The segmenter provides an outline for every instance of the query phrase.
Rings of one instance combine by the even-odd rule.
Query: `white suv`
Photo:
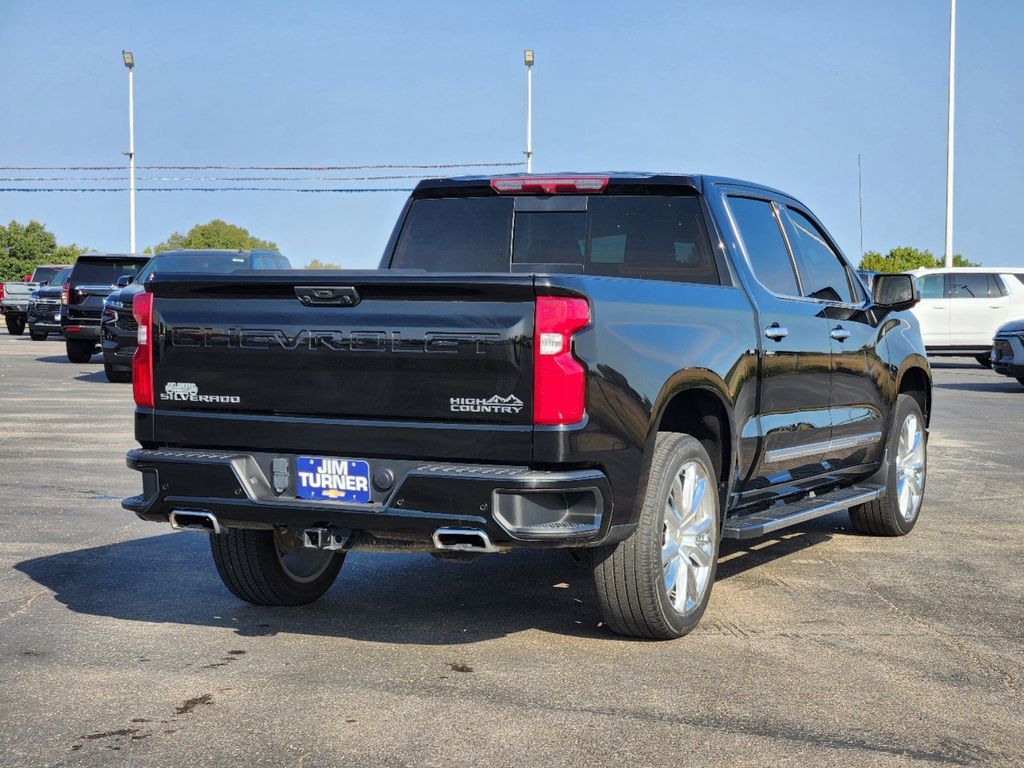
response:
[[[919,269],[910,273],[918,278],[921,300],[911,311],[918,319],[928,355],[974,355],[980,364],[989,366],[993,338],[998,328],[1008,321],[1024,319],[1024,269],[1002,268],[957,268]]]

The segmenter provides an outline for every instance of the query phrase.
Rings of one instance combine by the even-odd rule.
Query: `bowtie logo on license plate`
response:
[[[299,498],[356,503],[367,503],[371,501],[369,482],[369,464],[364,461],[323,457],[299,456],[296,460],[296,472],[297,490]]]

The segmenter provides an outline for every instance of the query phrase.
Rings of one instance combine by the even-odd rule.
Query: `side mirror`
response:
[[[118,277],[116,283],[117,287],[121,288],[126,286],[133,282],[133,276],[129,275],[123,275]]]
[[[893,311],[899,311],[909,309],[918,303],[920,299],[920,293],[915,276],[906,274],[878,274],[873,278],[872,285],[873,304],[878,308]]]

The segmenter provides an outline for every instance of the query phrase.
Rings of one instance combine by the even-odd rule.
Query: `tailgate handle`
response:
[[[298,286],[294,289],[296,295],[302,304],[308,306],[356,306],[360,301],[360,297],[355,287],[349,286]]]

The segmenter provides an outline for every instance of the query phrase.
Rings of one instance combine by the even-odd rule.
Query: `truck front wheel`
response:
[[[709,601],[717,565],[720,524],[719,496],[713,463],[701,443],[689,435],[664,432],[657,436],[648,483],[638,527],[630,537],[615,545],[594,549],[593,556],[595,582],[598,600],[604,620],[615,633],[630,636],[659,639],[671,639],[683,636],[696,627]]]
[[[344,561],[344,553],[302,547],[297,533],[288,529],[258,530],[229,528],[223,533],[209,535],[213,558],[223,583],[238,598],[257,605],[278,606],[295,606],[310,603],[324,594],[334,582]]]
[[[848,510],[852,525],[856,531],[875,535],[900,536],[909,533],[917,521],[924,496],[927,467],[925,421],[919,405],[913,397],[902,393],[897,398],[885,454],[883,471],[885,487],[880,498]]]
[[[23,334],[25,328],[26,322],[25,318],[8,314],[10,315],[5,315],[6,326],[10,335],[19,336]]]

